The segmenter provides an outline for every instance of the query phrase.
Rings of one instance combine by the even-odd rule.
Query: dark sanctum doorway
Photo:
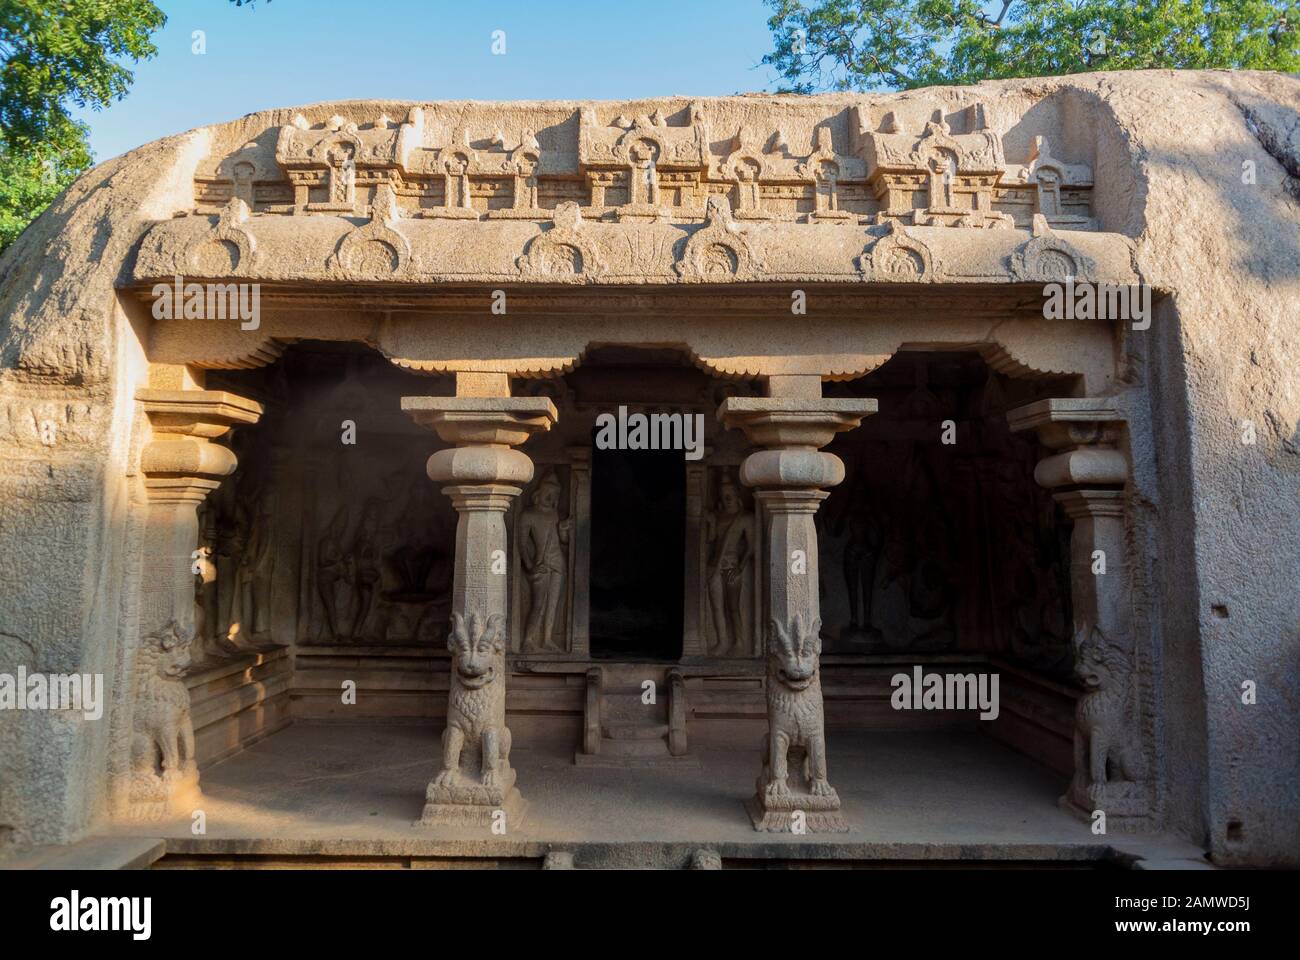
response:
[[[681,450],[605,450],[593,449],[591,518],[592,529],[590,615],[590,649],[594,658],[676,660],[682,655],[683,619],[683,561],[685,546],[685,470]]]

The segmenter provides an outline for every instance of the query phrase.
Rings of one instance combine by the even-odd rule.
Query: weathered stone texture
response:
[[[667,314],[645,343],[687,342],[702,366],[723,376],[849,378],[877,368],[902,344],[974,344],[997,370],[1077,373],[1085,396],[1112,396],[1128,425],[1122,451],[1131,471],[1125,494],[1143,739],[1151,749],[1162,824],[1210,848],[1218,863],[1300,863],[1300,511],[1300,199],[1300,79],[1276,74],[1154,71],[998,82],[884,95],[752,96],[706,100],[417,104],[359,100],[260,113],[159,141],[100,165],[80,179],[0,258],[0,670],[104,672],[108,690],[128,691],[139,624],[141,448],[151,435],[135,397],[152,361],[234,367],[269,363],[292,338],[363,339],[404,367],[426,371],[543,376],[572,368],[592,338],[589,316],[560,317],[497,354],[498,339],[477,325],[448,324],[441,338],[402,318],[381,319],[355,302],[332,315],[292,308],[318,283],[446,284],[485,289],[507,282],[538,296],[574,286],[692,287],[704,297],[762,282],[859,284],[867,297],[889,288],[941,290],[921,308],[865,317],[747,318],[719,332]],[[53,714],[0,713],[0,851],[79,836],[107,816],[109,769],[121,767],[128,720],[110,710],[98,725]],[[1150,331],[1124,330],[1113,370],[1105,332],[962,309],[1000,285],[1034,285],[1069,267],[1094,280],[1149,285],[1160,294]],[[265,282],[288,291],[257,337],[197,338],[149,317],[140,291],[178,271]],[[928,167],[929,212],[908,210],[923,180],[908,174],[920,129],[952,155],[956,186]],[[356,126],[356,156],[330,156],[328,132]],[[957,187],[976,199],[964,214],[951,202]],[[1243,681],[1258,685],[1258,703],[1241,703]],[[632,342],[612,308],[607,329]],[[403,192],[384,178],[402,169]]]

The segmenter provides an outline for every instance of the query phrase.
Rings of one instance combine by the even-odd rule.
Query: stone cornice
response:
[[[726,201],[718,198],[704,224],[665,219],[646,222],[589,221],[573,205],[557,212],[549,223],[522,220],[402,219],[390,208],[372,221],[336,215],[301,216],[246,215],[231,209],[218,216],[188,216],[158,223],[143,239],[132,277],[140,284],[169,283],[175,278],[272,282],[378,282],[401,285],[475,283],[644,285],[753,282],[980,283],[1043,283],[1072,273],[1077,281],[1133,285],[1132,242],[1120,235],[1073,230],[1054,231],[1042,220],[1035,230],[903,225],[894,220],[882,225],[847,221],[818,224],[737,220]]]

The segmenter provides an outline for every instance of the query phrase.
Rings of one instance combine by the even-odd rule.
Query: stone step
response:
[[[670,727],[666,724],[659,724],[616,721],[607,721],[602,724],[602,738],[621,741],[645,741],[662,740],[667,737]]]
[[[608,721],[642,723],[660,723],[667,721],[667,704],[661,700],[653,704],[642,703],[639,696],[614,696],[604,695],[602,699],[602,717]]]
[[[666,741],[662,737],[655,739],[626,739],[606,736],[602,736],[599,755],[608,758],[670,758]]]

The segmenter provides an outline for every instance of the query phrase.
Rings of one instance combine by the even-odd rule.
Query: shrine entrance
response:
[[[685,547],[686,472],[681,450],[604,450],[594,446],[592,456],[592,528],[590,614],[591,656],[598,659],[678,660],[682,653],[684,595],[682,563]]]

